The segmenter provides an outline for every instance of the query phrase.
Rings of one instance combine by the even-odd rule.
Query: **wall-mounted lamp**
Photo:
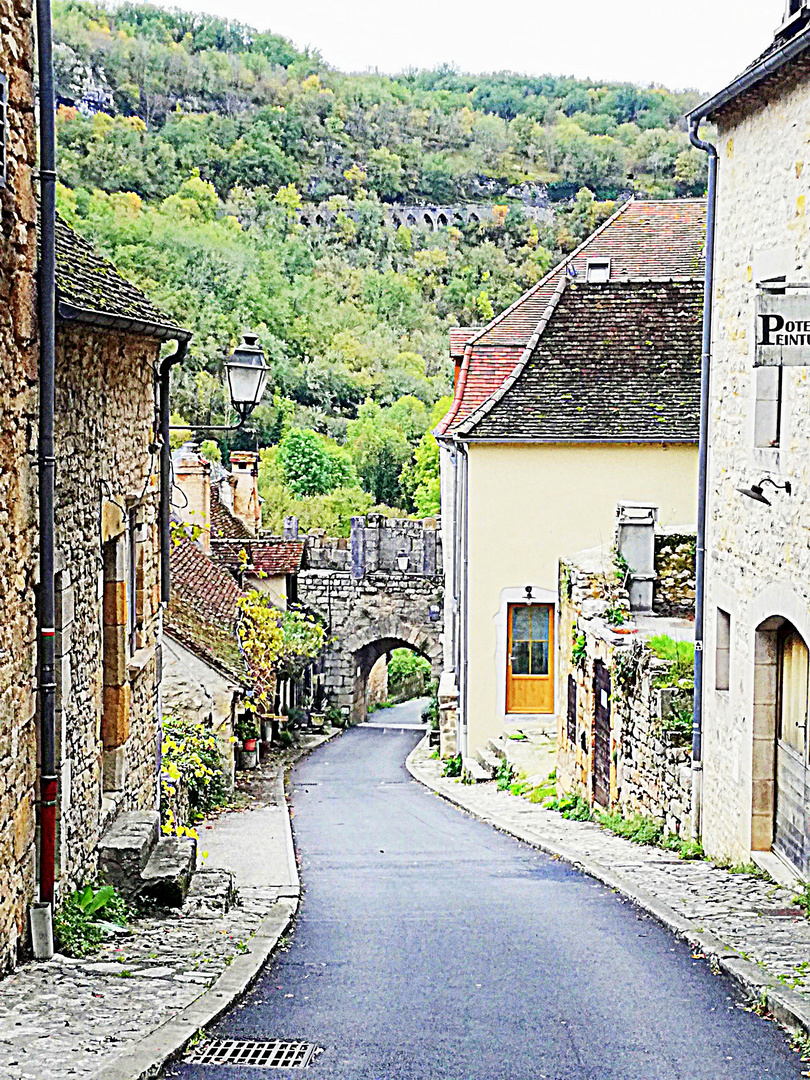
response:
[[[409,563],[409,555],[405,552],[401,552],[396,556],[397,565],[400,571],[404,572],[407,571]]]
[[[531,601],[533,592],[533,586],[527,585],[525,588],[526,599]]]
[[[436,603],[433,603],[428,606],[428,617],[431,622],[435,622],[439,620],[441,613],[441,609],[440,605]]]
[[[763,486],[768,483],[777,490],[784,490],[787,495],[791,495],[791,482],[785,481],[782,485],[769,477],[765,477],[757,484],[753,484],[748,488],[737,488],[738,492],[748,497],[757,502],[770,506],[771,504],[770,500],[763,495]]]

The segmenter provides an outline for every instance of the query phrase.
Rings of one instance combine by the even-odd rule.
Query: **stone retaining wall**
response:
[[[581,794],[591,805],[596,805],[594,791],[595,718],[596,700],[595,673],[598,660],[609,670],[610,749],[608,805],[596,807],[629,815],[640,814],[662,821],[668,833],[688,835],[690,821],[691,759],[688,737],[667,729],[667,693],[654,687],[656,674],[666,670],[667,664],[656,659],[638,634],[621,634],[602,618],[608,598],[603,575],[584,568],[574,559],[560,561],[560,628],[569,637],[561,642],[560,672],[565,703],[571,678],[576,688],[575,714],[569,715],[564,706],[558,723],[557,792]],[[624,591],[610,582],[611,602],[627,600]]]

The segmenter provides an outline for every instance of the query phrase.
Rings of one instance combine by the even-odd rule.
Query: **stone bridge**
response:
[[[406,205],[392,204],[383,207],[386,224],[397,228],[404,225],[410,228],[421,228],[432,232],[451,226],[461,226],[469,223],[477,224],[483,221],[491,221],[495,215],[493,205],[480,204],[444,206],[432,205]],[[304,227],[332,227],[340,211],[321,206],[304,208],[298,212],[298,220]],[[545,221],[551,214],[546,207],[522,206],[520,212],[536,221]],[[355,221],[359,219],[358,211],[347,208],[344,213]]]
[[[438,679],[442,667],[443,591],[441,540],[435,521],[389,519],[377,514],[353,518],[349,539],[327,538],[318,532],[307,535],[304,566],[298,577],[298,600],[325,620],[330,640],[322,664],[323,689],[330,702],[341,707],[352,723],[362,722],[366,714],[366,694],[369,675],[376,662],[396,648],[409,648],[430,660],[433,678]]]

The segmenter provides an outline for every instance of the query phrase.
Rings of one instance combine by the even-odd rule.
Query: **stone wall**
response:
[[[695,606],[695,557],[696,543],[694,534],[661,532],[655,535],[655,566],[656,578],[653,590],[653,609],[656,615],[671,616],[694,616]]]
[[[654,687],[656,674],[666,670],[667,664],[654,658],[638,631],[622,634],[601,618],[608,599],[603,574],[593,570],[593,560],[575,558],[561,561],[559,607],[561,628],[570,628],[568,639],[561,641],[560,674],[566,702],[570,678],[576,686],[575,715],[563,710],[558,720],[557,792],[580,794],[594,806],[594,768],[596,689],[595,677],[597,661],[609,670],[610,743],[609,800],[601,808],[629,815],[638,814],[662,821],[668,833],[688,835],[690,823],[691,764],[688,736],[668,730],[666,692]],[[611,584],[611,601],[625,601],[623,590]]]
[[[305,537],[306,552],[304,565],[312,569],[351,571],[356,578],[368,572],[399,572],[398,557],[404,552],[408,557],[407,573],[432,577],[441,572],[442,560],[441,535],[433,518],[420,521],[386,517],[380,513],[352,518],[350,538],[327,538],[322,530],[315,530]]]
[[[36,523],[36,389],[35,228],[36,212],[31,167],[35,159],[32,74],[33,68],[32,6],[27,0],[7,0],[0,8],[0,71],[6,76],[8,92],[8,128],[5,184],[0,183],[0,497],[0,707],[0,972],[14,965],[26,936],[26,912],[35,890],[36,727],[34,690]]]
[[[57,743],[60,778],[59,827],[60,895],[95,873],[95,846],[105,825],[122,809],[155,808],[158,799],[159,707],[158,669],[160,641],[157,456],[150,453],[154,420],[153,372],[160,345],[152,339],[59,323],[57,334],[56,444],[58,449],[56,521],[58,620],[58,656]]]
[[[703,837],[707,852],[747,860],[751,851],[766,851],[771,847],[774,806],[775,675],[770,620],[790,622],[810,643],[810,500],[806,497],[810,466],[810,384],[807,366],[783,368],[779,445],[758,446],[755,428],[757,375],[754,368],[756,282],[783,275],[788,282],[810,282],[810,224],[807,188],[809,161],[806,129],[810,98],[810,63],[801,59],[769,81],[767,93],[752,92],[725,110],[718,119],[718,198],[710,418],[708,496],[703,764],[704,774]],[[730,618],[729,678],[726,689],[715,678],[720,611]],[[794,484],[791,496],[767,487],[768,507],[738,492],[766,476]]]

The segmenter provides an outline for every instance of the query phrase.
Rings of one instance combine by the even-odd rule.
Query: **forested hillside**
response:
[[[616,198],[634,191],[660,198],[703,193],[704,156],[689,149],[681,117],[698,95],[546,76],[533,78],[504,73],[472,76],[446,69],[395,76],[341,74],[279,36],[207,16],[126,3],[113,9],[80,0],[55,0],[60,211],[159,303],[195,332],[191,360],[174,396],[179,413],[191,424],[224,420],[220,364],[246,326],[259,331],[272,368],[277,397],[255,414],[260,446],[274,446],[285,435],[312,427],[322,438],[266,453],[263,481],[272,523],[295,503],[304,517],[321,513],[339,528],[352,510],[376,500],[407,511],[436,509],[435,456],[427,430],[437,402],[451,387],[446,335],[451,325],[480,323],[507,305],[611,211]],[[385,224],[384,204],[394,203],[497,204],[503,208],[493,221],[430,232]],[[296,213],[306,203],[327,203],[338,215],[330,228],[302,228]],[[524,200],[555,207],[540,224],[523,215]],[[293,475],[309,460],[309,479]]]

